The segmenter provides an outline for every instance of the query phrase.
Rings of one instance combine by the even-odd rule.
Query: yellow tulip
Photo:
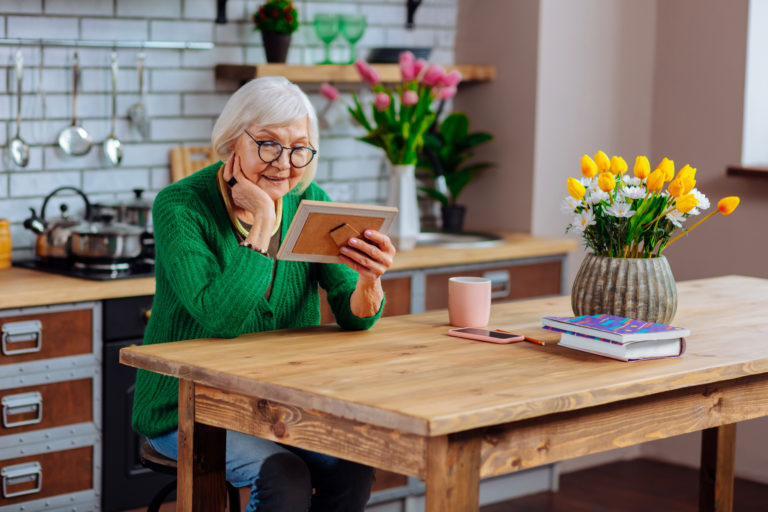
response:
[[[687,213],[698,205],[698,199],[691,194],[677,197],[675,208],[682,213]]]
[[[592,158],[585,154],[581,159],[581,172],[585,177],[590,178],[596,175],[598,171],[597,165]]]
[[[615,175],[623,175],[627,170],[628,166],[626,162],[622,157],[618,156],[612,156],[610,163],[610,171]]]
[[[721,199],[718,203],[718,211],[724,215],[728,215],[732,213],[736,209],[740,202],[740,198],[737,196],[731,196]]]
[[[577,180],[573,178],[568,178],[567,184],[567,188],[570,195],[576,200],[581,201],[585,194],[586,190],[584,186]]]
[[[599,172],[607,172],[610,168],[610,161],[607,155],[603,151],[599,151],[594,155],[594,160],[598,168]]]
[[[641,180],[647,178],[650,173],[650,165],[647,156],[637,156],[635,162],[633,171],[635,176]]]
[[[661,190],[664,184],[664,172],[660,169],[656,169],[655,171],[651,172],[647,179],[646,184],[648,191],[657,191]]]
[[[679,178],[676,178],[669,184],[668,189],[669,194],[675,198],[679,198],[685,194],[684,189],[685,187],[683,179]]]
[[[664,181],[667,182],[672,181],[675,175],[674,168],[674,161],[673,161],[665,157],[659,164],[656,169],[660,169],[664,174]]]
[[[601,172],[598,177],[598,185],[600,189],[604,192],[609,193],[615,188],[616,184],[614,176],[609,172]]]
[[[696,180],[690,175],[684,175],[682,179],[684,186],[683,190],[683,194],[687,194],[691,192],[695,188],[696,184]]]
[[[682,168],[681,168],[676,177],[677,178],[684,178],[686,177],[695,178],[696,170],[697,172],[696,168],[692,168],[689,164],[687,164]]]

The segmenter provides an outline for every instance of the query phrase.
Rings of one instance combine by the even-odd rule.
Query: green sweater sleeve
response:
[[[270,283],[273,264],[273,260],[247,248],[237,247],[233,241],[231,248],[220,247],[213,241],[223,236],[213,219],[213,215],[197,196],[185,189],[168,187],[157,196],[153,208],[157,259],[162,259],[165,276],[175,295],[196,322],[216,337],[231,338],[246,332],[245,325],[254,325],[258,331],[259,312],[270,308],[264,295]],[[215,254],[213,250],[227,254]]]

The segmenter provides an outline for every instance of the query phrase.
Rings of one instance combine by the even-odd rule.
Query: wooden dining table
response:
[[[343,331],[334,325],[248,334],[232,339],[204,339],[122,348],[121,363],[179,378],[179,420],[178,511],[224,511],[224,465],[225,428],[425,479],[427,512],[477,512],[480,479],[585,455],[702,430],[699,510],[724,512],[732,510],[736,423],[768,415],[768,279],[728,276],[678,283],[678,308],[672,324],[692,330],[682,357],[626,363],[561,347],[551,341],[544,346],[527,342],[496,344],[449,337],[447,311],[383,318],[370,331]],[[493,305],[489,327],[535,333],[544,315],[571,315],[569,297],[554,297]]]

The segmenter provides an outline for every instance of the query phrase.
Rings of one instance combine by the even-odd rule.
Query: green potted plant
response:
[[[291,38],[291,34],[297,30],[299,25],[298,18],[298,13],[293,4],[290,0],[269,0],[261,5],[253,15],[254,29],[261,31],[267,62],[281,63],[285,62]]]
[[[457,203],[458,197],[465,188],[475,177],[478,171],[488,168],[495,164],[489,162],[471,163],[466,162],[474,156],[473,149],[492,140],[493,136],[486,132],[469,132],[469,117],[459,111],[447,116],[439,126],[439,130],[426,132],[424,139],[424,150],[419,159],[418,167],[431,170],[434,176],[435,187],[418,187],[427,195],[441,204],[442,224],[444,231],[455,232],[462,231],[466,207]]]

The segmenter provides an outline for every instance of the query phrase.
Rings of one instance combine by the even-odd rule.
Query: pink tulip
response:
[[[374,101],[374,106],[377,110],[381,111],[387,109],[390,105],[391,100],[389,95],[385,93],[376,93]]]
[[[452,86],[448,87],[444,87],[439,90],[438,95],[439,99],[444,100],[450,99],[456,95],[457,90],[456,86]]]
[[[462,78],[461,73],[457,70],[453,70],[445,75],[442,80],[441,85],[444,87],[448,87],[457,86],[460,82]]]
[[[336,100],[339,95],[339,91],[333,86],[328,83],[323,83],[320,87],[320,93],[331,102]]]
[[[357,60],[354,64],[358,72],[363,80],[370,85],[373,86],[379,83],[380,79],[378,72],[371,66],[363,60]]]
[[[407,90],[402,93],[401,101],[402,105],[407,106],[411,106],[415,105],[418,101],[418,95],[416,91],[411,90]]]
[[[418,75],[415,71],[415,59],[413,54],[409,51],[405,51],[400,54],[399,58],[399,62],[402,80],[402,81],[407,82],[412,80]]]
[[[427,62],[423,59],[419,58],[414,63],[414,76],[417,77],[424,71],[427,66]]]
[[[422,80],[425,85],[432,87],[440,84],[445,76],[445,72],[441,65],[435,64],[431,64],[427,69],[424,75]]]

